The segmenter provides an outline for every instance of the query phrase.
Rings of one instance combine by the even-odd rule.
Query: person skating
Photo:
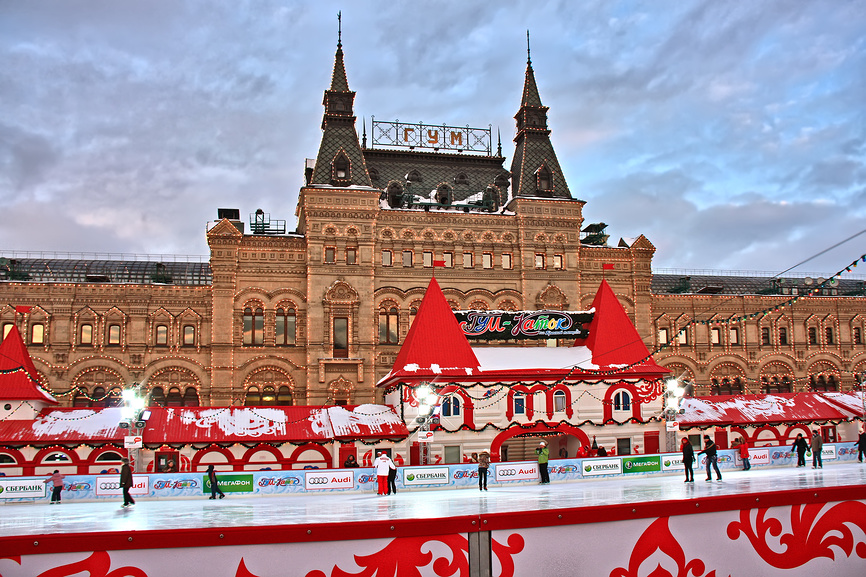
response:
[[[536,451],[540,476],[540,484],[547,484],[550,482],[548,470],[549,450],[545,441],[541,441]]]
[[[796,451],[798,459],[796,467],[805,467],[805,454],[808,448],[808,445],[802,433],[798,433],[796,438],[793,444],[791,452],[792,454]]]
[[[704,435],[704,449],[697,454],[699,455],[706,454],[706,472],[707,476],[706,481],[712,481],[711,470],[711,465],[715,471],[717,476],[717,480],[721,481],[722,477],[717,462],[717,455],[718,447],[708,435]]]
[[[388,494],[388,477],[390,470],[394,465],[390,458],[384,452],[380,452],[374,463],[376,470],[378,485],[378,495],[383,496]]]
[[[207,475],[211,490],[211,495],[208,499],[215,499],[218,492],[219,498],[223,499],[225,496],[219,487],[213,463],[207,467]]]
[[[861,430],[857,441],[853,444],[858,447],[858,462],[863,463],[864,454],[866,454],[866,428],[861,428]]]
[[[687,437],[683,437],[681,444],[682,456],[685,473],[686,478],[684,482],[694,482],[693,463],[695,459],[694,451],[692,445]]]
[[[120,484],[123,494],[124,502],[122,506],[124,508],[135,505],[135,502],[130,493],[130,490],[133,485],[133,473],[129,463],[129,458],[122,458],[122,466],[120,472]]]
[[[812,452],[813,462],[812,468],[823,468],[822,456],[823,444],[823,440],[818,430],[815,430],[811,439],[811,443],[810,448]]]
[[[64,476],[56,469],[51,476],[44,481],[45,484],[52,483],[52,494],[50,500],[51,505],[61,503],[61,493],[65,483],[63,482]]]
[[[478,468],[479,490],[483,491],[487,491],[487,483],[488,471],[490,464],[490,454],[485,450],[480,453],[478,461]]]
[[[748,445],[748,443],[743,440],[740,443],[738,447],[739,455],[743,464],[743,470],[746,471],[750,470],[751,466],[750,463],[750,455]]]

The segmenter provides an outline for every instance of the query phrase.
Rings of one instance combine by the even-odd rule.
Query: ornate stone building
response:
[[[852,388],[854,372],[866,371],[864,282],[844,279],[823,284],[819,294],[763,315],[807,288],[763,279],[718,276],[684,278],[652,274],[653,245],[645,236],[609,247],[601,225],[586,225],[581,212],[585,203],[573,197],[557,160],[530,60],[527,64],[521,102],[516,115],[516,150],[508,171],[499,145],[493,154],[490,132],[394,123],[373,126],[373,143],[368,148],[366,128],[359,140],[341,47],[338,43],[330,88],[325,91],[322,141],[316,159],[308,161],[297,208],[297,231],[286,233],[285,225],[260,210],[242,223],[239,210],[225,209],[207,232],[210,255],[208,263],[7,258],[0,263],[0,323],[19,326],[38,370],[62,403],[83,406],[115,402],[111,392],[139,382],[156,403],[170,405],[311,405],[383,402],[375,383],[391,368],[433,271],[453,309],[586,309],[605,277],[658,362],[696,382],[696,394]],[[413,146],[383,146],[375,131],[386,130],[395,143]]]

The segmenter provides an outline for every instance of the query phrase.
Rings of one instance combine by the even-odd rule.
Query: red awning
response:
[[[142,435],[145,444],[178,443],[222,444],[268,442],[329,442],[335,440],[370,439],[401,439],[408,436],[408,429],[391,407],[380,405],[361,405],[352,407],[333,406],[329,407],[304,406],[288,407],[197,407],[153,408]],[[98,409],[44,409],[35,420],[7,420],[0,422],[0,445],[27,443],[43,443],[122,442],[129,431],[118,426],[122,419],[119,408]]]
[[[774,394],[722,396],[684,398],[680,407],[685,411],[676,418],[681,427],[732,426],[756,426],[789,423],[844,421],[850,420],[854,415],[827,400],[817,393],[786,393]]]

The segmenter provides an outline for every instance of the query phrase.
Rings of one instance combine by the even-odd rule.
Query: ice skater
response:
[[[808,444],[804,438],[802,433],[798,433],[792,447],[791,454],[793,454],[796,450],[798,459],[796,467],[805,467],[805,454],[808,448]]]
[[[388,489],[387,493],[388,495],[397,493],[396,488],[396,484],[397,470],[396,463],[395,465],[391,459],[391,461],[388,473]]]
[[[750,455],[748,445],[749,444],[742,439],[738,447],[739,455],[741,459],[743,466],[743,470],[746,471],[750,470],[751,467],[750,462]]]
[[[392,467],[396,468],[392,461],[384,451],[378,453],[378,458],[375,460],[374,465],[376,469],[378,486],[378,495],[383,496],[389,494],[388,479],[389,473]]]
[[[866,427],[860,429],[861,430],[857,441],[853,444],[858,447],[858,462],[863,463],[864,454],[866,454]]]
[[[694,482],[693,464],[695,459],[694,450],[688,438],[683,436],[681,443],[682,456],[685,473],[686,478],[684,482]]]
[[[225,496],[219,487],[218,482],[213,464],[210,464],[207,469],[207,475],[211,490],[211,495],[208,499],[215,499],[218,492],[219,498],[223,499]]]
[[[59,470],[54,470],[53,474],[49,478],[44,481],[45,484],[52,483],[52,494],[50,500],[51,505],[61,503],[61,493],[64,487],[64,475],[60,474]]]
[[[717,480],[721,481],[722,477],[717,462],[717,455],[718,447],[708,435],[704,435],[704,449],[697,454],[699,455],[706,454],[706,472],[707,476],[706,481],[712,481],[711,472],[711,465],[715,471],[717,476]]]
[[[550,480],[548,471],[549,449],[545,441],[541,441],[539,445],[535,450],[537,455],[538,467],[540,475],[540,484],[549,484]]]
[[[813,461],[812,469],[823,468],[822,458],[823,440],[818,430],[814,430],[811,440],[810,450],[812,451]]]
[[[480,453],[478,463],[478,468],[479,490],[486,492],[487,488],[488,471],[490,464],[490,456],[487,450],[485,450]]]
[[[135,505],[135,502],[130,493],[130,490],[133,485],[133,473],[129,463],[129,458],[122,458],[122,466],[120,472],[120,485],[122,489],[124,501],[122,508],[126,508]]]

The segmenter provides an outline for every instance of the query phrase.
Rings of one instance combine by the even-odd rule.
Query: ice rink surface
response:
[[[684,483],[682,476],[626,476],[580,480],[546,485],[506,484],[490,483],[487,493],[471,488],[432,490],[402,490],[392,496],[378,496],[374,493],[327,493],[261,497],[228,495],[224,500],[194,499],[138,499],[136,506],[126,509],[120,507],[121,501],[64,502],[60,505],[49,505],[47,500],[28,503],[7,503],[0,505],[0,537],[32,535],[213,528],[254,527],[299,524],[334,523],[435,518],[661,501],[698,499],[712,496],[754,494],[801,489],[866,485],[866,463],[830,464],[823,469],[799,468],[754,468],[749,471],[723,470],[723,480],[706,482],[703,471],[695,470],[695,483]]]

